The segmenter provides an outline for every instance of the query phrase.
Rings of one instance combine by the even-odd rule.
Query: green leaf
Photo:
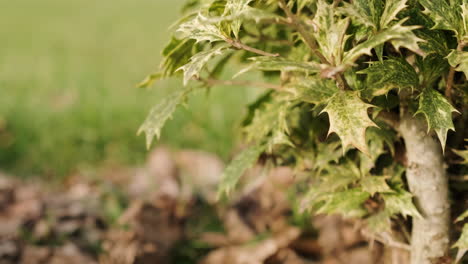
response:
[[[376,62],[366,69],[358,73],[362,73],[367,74],[366,83],[366,88],[363,92],[363,96],[370,99],[375,96],[386,95],[391,90],[395,88],[401,89],[410,87],[414,88],[418,85],[419,81],[418,75],[412,66],[403,59],[397,58],[391,58],[380,62]]]
[[[162,77],[172,76],[179,68],[188,62],[193,53],[194,49],[195,41],[190,39],[186,39],[180,40],[173,37],[170,42],[166,46],[163,51],[164,59],[161,66],[162,73]]]
[[[360,168],[362,175],[366,175],[371,169],[375,167],[377,160],[379,156],[385,153],[384,146],[386,143],[392,153],[394,153],[394,145],[395,135],[391,130],[382,128],[372,127],[368,128],[366,133],[367,143],[369,147],[369,152],[367,155],[359,152],[360,162]]]
[[[260,57],[254,57],[250,59],[256,64],[256,68],[263,71],[282,71],[291,72],[295,71],[309,73],[315,73],[321,70],[322,66],[316,62],[313,61],[307,62],[294,61],[278,57],[258,56]]]
[[[365,134],[368,127],[376,126],[374,122],[372,122],[367,113],[367,109],[374,106],[365,103],[358,97],[357,92],[343,91],[339,91],[329,100],[327,106],[322,112],[327,112],[329,116],[330,124],[329,134],[335,132],[341,139],[343,147],[343,154],[346,150],[347,146],[352,145],[364,153],[368,153],[368,148],[366,142]]]
[[[285,90],[293,95],[293,100],[298,100],[314,104],[321,104],[325,102],[335,94],[339,89],[334,81],[330,79],[314,78],[296,78],[291,82],[286,85]]]
[[[291,144],[288,139],[287,135],[288,131],[288,127],[286,118],[288,113],[290,110],[290,103],[283,101],[272,101],[265,104],[262,108],[256,109],[251,123],[244,128],[244,131],[248,142],[263,142],[268,143],[269,150],[273,145],[280,144]]]
[[[209,50],[200,52],[191,57],[189,63],[186,64],[178,69],[184,71],[184,85],[187,85],[188,81],[192,79],[192,77],[199,77],[200,72],[209,60],[216,56],[222,55],[228,49],[228,45],[221,45],[221,46],[213,48]]]
[[[375,176],[369,175],[365,177],[360,181],[360,184],[363,190],[367,192],[371,195],[373,195],[376,193],[381,193],[392,192],[392,191],[388,185],[384,176]]]
[[[468,217],[468,210],[467,210],[458,217],[457,218],[455,221],[457,222],[462,221],[466,218]]]
[[[463,36],[464,32],[462,25],[462,19],[459,12],[458,7],[450,4],[455,2],[453,1],[449,2],[445,0],[418,0],[425,9],[424,13],[430,17],[435,23],[434,27],[432,29],[450,30],[456,33],[457,37]]]
[[[398,189],[391,193],[382,193],[382,196],[385,202],[385,209],[392,215],[397,214],[401,214],[404,216],[409,216],[421,218],[422,217],[414,205],[412,201],[412,194],[402,189]]]
[[[318,28],[314,34],[316,40],[319,45],[320,51],[330,64],[336,64],[341,62],[342,55],[347,37],[345,33],[349,23],[349,18],[341,19],[335,18],[333,6],[328,4],[323,0],[317,2],[317,12],[314,18],[315,25]]]
[[[218,26],[216,25],[208,18],[199,13],[196,17],[180,25],[176,32],[182,35],[183,38],[187,38],[196,40],[196,42],[205,41],[213,42],[220,41],[225,41],[226,37],[222,33]]]
[[[337,9],[339,12],[344,14],[350,17],[357,23],[374,29],[374,30],[378,30],[379,21],[383,11],[383,1],[379,0],[357,0],[352,3],[343,2],[343,6]]]
[[[223,195],[229,195],[233,191],[239,180],[244,173],[248,168],[252,167],[257,160],[260,154],[264,151],[265,147],[260,145],[256,145],[248,148],[243,151],[237,156],[234,159],[226,168],[223,173],[221,177],[221,182],[218,188],[218,199]]]
[[[151,86],[154,82],[163,78],[163,73],[161,72],[157,72],[149,75],[142,81],[136,86],[139,88],[147,88]]]
[[[452,50],[452,52],[448,55],[447,60],[448,58],[449,64],[453,67],[455,67],[455,70],[458,71],[464,72],[465,75],[468,79],[468,52]]]
[[[389,28],[383,30],[376,34],[372,36],[367,40],[353,47],[353,48],[344,54],[343,63],[348,64],[352,64],[361,56],[366,54],[371,56],[371,50],[376,47],[388,41],[398,50],[401,46],[402,47],[406,48],[418,54],[421,54],[421,51],[418,46],[418,42],[424,41],[418,37],[411,31],[418,28],[418,26],[405,26],[401,25],[407,20],[403,19]]]
[[[349,185],[355,183],[360,179],[361,175],[359,169],[353,161],[346,159],[345,161],[339,164],[326,164],[324,171],[320,174],[321,180],[320,184],[318,185],[319,189],[323,192],[332,192],[340,190],[347,189]]]
[[[274,71],[297,72],[303,72],[308,74],[313,73],[319,72],[322,68],[322,66],[316,62],[303,62],[290,60],[283,58],[278,57],[260,56],[254,57],[248,59],[254,62],[246,68],[235,74],[234,78],[244,73],[254,69],[264,71]]]
[[[148,150],[151,145],[152,141],[155,135],[159,139],[162,128],[167,120],[172,117],[173,112],[176,110],[177,106],[181,104],[184,100],[191,89],[186,89],[175,92],[168,96],[158,104],[152,108],[149,114],[144,122],[140,127],[137,134],[139,135],[144,132],[146,135],[146,142]]]
[[[445,59],[441,56],[435,53],[431,53],[424,58],[417,57],[418,67],[422,76],[422,85],[428,87],[432,86],[438,79],[445,75],[449,68],[449,65]]]
[[[380,212],[367,218],[367,225],[372,232],[377,233],[390,230],[391,226],[391,215],[388,211],[384,210]]]
[[[236,38],[237,39],[239,38],[238,33],[239,35],[240,28],[242,24],[242,19],[239,19],[238,17],[249,8],[249,3],[253,1],[251,0],[228,0],[226,4],[224,16],[228,16],[230,15],[237,18],[230,22],[230,27],[232,32]]]
[[[320,197],[319,201],[323,202],[323,203],[316,212],[317,214],[324,213],[330,214],[339,213],[346,217],[361,217],[368,213],[367,212],[363,205],[365,201],[369,198],[369,193],[362,191],[358,189],[352,189],[336,192],[331,192],[324,195]]]
[[[464,224],[462,232],[457,242],[451,247],[458,248],[458,252],[456,258],[455,263],[458,263],[461,259],[468,249],[468,224]]]
[[[468,164],[468,150],[453,150],[454,153],[463,158],[463,162],[462,160],[461,164]]]
[[[406,10],[402,12],[402,16],[409,18],[405,24],[412,25],[419,25],[422,27],[414,31],[414,33],[426,42],[420,42],[419,46],[424,53],[427,54],[436,53],[444,57],[448,54],[448,50],[445,32],[442,30],[429,29],[434,26],[434,22],[428,17],[421,12],[419,8],[411,8],[413,9]]]
[[[406,0],[386,0],[385,7],[380,20],[380,28],[387,28],[393,20],[395,20],[399,12],[407,7],[406,2],[408,1]]]
[[[426,118],[428,125],[428,133],[430,129],[434,129],[441,143],[443,149],[445,149],[445,146],[447,135],[448,130],[454,130],[454,125],[452,119],[452,112],[458,112],[447,100],[445,97],[435,90],[431,88],[427,88],[420,94],[419,106],[418,111],[414,114],[423,114]]]

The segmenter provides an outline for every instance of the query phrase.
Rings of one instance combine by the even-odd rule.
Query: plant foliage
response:
[[[413,203],[412,196],[404,180],[404,169],[395,150],[400,144],[395,121],[403,109],[424,122],[429,132],[437,134],[442,149],[451,148],[459,149],[464,142],[446,137],[450,130],[455,131],[454,118],[466,122],[465,117],[458,115],[466,109],[468,64],[468,0],[360,0],[348,1],[300,0],[191,0],[185,9],[185,15],[176,26],[174,37],[163,52],[164,58],[160,72],[152,75],[158,78],[183,74],[184,86],[193,87],[181,90],[153,109],[140,130],[146,132],[148,145],[154,135],[159,136],[162,125],[181,102],[193,91],[219,85],[243,85],[270,90],[249,107],[243,130],[247,143],[254,145],[240,154],[227,168],[219,190],[220,194],[230,194],[244,172],[254,163],[262,152],[267,152],[275,164],[291,166],[299,173],[307,175],[302,182],[308,186],[306,191],[297,191],[297,196],[303,196],[303,209],[318,213],[340,213],[346,216],[364,218],[376,232],[389,229],[391,220],[400,217],[422,217]],[[239,71],[231,79],[222,79],[220,73],[226,64]],[[252,82],[244,76],[253,72],[263,72],[264,82]],[[454,246],[466,251],[466,231]],[[377,203],[377,208],[369,209],[369,202]],[[466,151],[455,151],[458,155],[466,157]]]

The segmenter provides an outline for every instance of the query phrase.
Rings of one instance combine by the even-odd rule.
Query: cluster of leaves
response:
[[[244,171],[254,163],[262,153],[267,152],[272,163],[293,166],[302,177],[298,181],[307,185],[298,195],[303,195],[303,208],[318,213],[339,213],[349,216],[366,218],[370,226],[376,230],[389,229],[391,218],[399,216],[421,217],[412,202],[412,196],[401,177],[405,169],[399,164],[395,146],[401,146],[392,117],[401,113],[403,109],[417,118],[425,118],[428,130],[436,133],[444,150],[446,146],[448,130],[455,130],[452,113],[465,108],[467,100],[468,52],[465,48],[468,43],[468,0],[358,0],[350,1],[303,0],[191,0],[184,7],[185,16],[179,21],[173,38],[163,52],[164,59],[159,72],[148,77],[141,86],[148,86],[156,79],[179,75],[183,76],[184,89],[176,92],[154,108],[140,130],[146,133],[148,145],[155,134],[158,138],[161,128],[177,106],[194,91],[217,85],[245,85],[269,90],[248,107],[248,113],[243,123],[246,141],[252,146],[242,152],[226,169],[219,192],[220,196],[228,194],[234,189]],[[268,82],[262,83],[239,80],[246,72],[261,71]],[[221,80],[221,74],[226,65],[242,69],[230,80]],[[462,249],[468,249],[466,227],[462,239],[455,245]],[[450,148],[459,148],[460,144],[453,143]]]

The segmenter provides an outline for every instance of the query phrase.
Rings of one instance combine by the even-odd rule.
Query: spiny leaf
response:
[[[449,65],[446,59],[436,53],[432,53],[424,58],[417,58],[418,66],[422,78],[422,84],[428,87],[430,86],[448,71]]]
[[[184,39],[180,40],[176,38],[172,38],[170,42],[166,46],[163,51],[162,55],[165,57],[161,65],[161,71],[162,77],[166,77],[171,76],[182,66],[188,62],[193,53],[194,48],[195,40],[188,39]]]
[[[463,213],[458,217],[457,217],[455,221],[457,222],[462,221],[466,218],[468,217],[468,210],[464,210],[466,211]]]
[[[394,141],[395,135],[391,130],[387,129],[374,127],[371,127],[367,129],[366,137],[369,148],[369,154],[367,155],[359,152],[360,162],[360,169],[362,175],[366,175],[375,165],[379,156],[385,153],[384,146],[386,143],[392,153],[394,153]]]
[[[178,69],[184,71],[184,85],[187,85],[188,81],[194,77],[199,77],[200,72],[209,60],[216,56],[222,55],[227,49],[229,47],[225,45],[221,45],[221,46],[213,48],[209,50],[200,52],[191,57],[189,63],[186,64]]]
[[[385,95],[392,89],[396,88],[400,89],[410,87],[416,87],[419,82],[418,75],[412,66],[403,59],[397,58],[391,58],[380,62],[376,62],[366,69],[357,73],[367,74],[366,83],[366,89],[362,92],[365,97],[370,99],[375,96]]]
[[[218,189],[218,199],[223,195],[229,195],[233,191],[239,180],[246,170],[252,166],[257,160],[260,154],[264,151],[265,147],[262,145],[256,145],[248,148],[243,151],[237,156],[234,159],[226,168],[223,173],[221,177],[221,182]]]
[[[390,22],[394,20],[399,12],[407,7],[406,2],[408,1],[406,0],[386,0],[385,7],[380,20],[380,28],[386,28],[389,26]]]
[[[382,14],[383,10],[383,2],[380,0],[357,0],[352,3],[343,2],[343,7],[338,8],[338,12],[345,14],[350,17],[359,24],[369,27],[373,28],[374,30],[378,30],[379,20]]]
[[[318,214],[323,213],[331,214],[338,213],[342,214],[345,217],[361,217],[365,215],[367,211],[363,206],[364,202],[369,198],[369,193],[363,191],[355,188],[355,189],[346,190],[337,192],[331,192],[324,195],[320,197],[319,201],[323,203],[317,211]]]
[[[277,71],[294,72],[315,73],[319,72],[322,68],[320,64],[316,62],[304,62],[289,60],[284,58],[278,57],[259,56],[253,57],[248,59],[254,62],[246,68],[242,70],[234,76],[234,78],[242,74],[251,70],[255,69],[263,71]]]
[[[468,252],[468,224],[464,224],[462,232],[457,242],[451,247],[458,248],[458,252],[456,258],[455,263],[458,263],[466,252],[467,250]]]
[[[439,30],[429,29],[434,26],[434,22],[430,18],[423,14],[421,12],[419,8],[413,8],[408,10],[404,10],[401,15],[408,18],[406,23],[409,25],[418,25],[422,26],[422,27],[413,31],[416,35],[426,42],[420,42],[419,46],[424,53],[427,54],[436,53],[444,57],[448,54],[447,40],[446,39],[445,33],[443,30]]]
[[[163,73],[161,72],[157,72],[149,75],[142,81],[136,86],[139,88],[147,88],[151,86],[154,82],[163,78]]]
[[[321,52],[328,62],[333,63],[340,63],[345,43],[347,38],[345,34],[349,23],[349,18],[342,19],[335,17],[333,7],[323,0],[317,2],[317,12],[314,18],[314,22],[318,29],[314,34],[319,46]]]
[[[458,6],[449,4],[455,2],[453,1],[449,2],[445,0],[418,0],[425,9],[424,13],[428,15],[435,23],[433,29],[437,29],[450,30],[456,33],[457,37],[463,36],[464,32],[462,25],[462,19],[458,10]]]
[[[418,110],[415,114],[423,114],[426,118],[428,125],[428,132],[430,129],[434,129],[441,143],[443,149],[445,149],[445,146],[447,135],[448,130],[454,130],[454,125],[452,119],[452,112],[458,112],[447,100],[447,99],[434,89],[430,88],[426,88],[420,95],[419,106]]]
[[[447,58],[449,62],[452,67],[456,67],[455,70],[463,72],[468,79],[468,52],[459,51],[453,50],[448,56]]]
[[[321,181],[319,185],[319,189],[323,192],[331,192],[339,190],[347,189],[349,185],[354,183],[358,181],[361,176],[359,169],[353,161],[346,159],[345,161],[339,164],[331,164],[329,163],[324,166],[324,172],[320,173]]]
[[[257,109],[250,124],[244,128],[245,134],[246,132],[247,141],[252,142],[267,142],[270,149],[273,145],[280,144],[291,144],[286,135],[288,132],[288,127],[286,118],[289,110],[290,112],[290,103],[283,101],[274,101],[267,103],[261,109]]]
[[[390,230],[391,226],[391,215],[388,211],[384,210],[380,212],[367,218],[367,225],[372,232],[377,233]]]
[[[409,216],[421,218],[422,217],[414,205],[412,201],[412,194],[402,189],[399,189],[398,191],[390,193],[383,193],[382,196],[385,202],[385,209],[392,215],[400,213],[404,216]]]
[[[372,122],[367,113],[367,109],[374,106],[365,103],[359,98],[356,92],[344,91],[339,91],[330,99],[326,107],[322,112],[327,112],[329,116],[330,124],[329,134],[335,132],[341,139],[343,147],[343,154],[348,146],[352,145],[364,153],[368,153],[368,148],[366,142],[365,134],[368,127],[376,126],[374,122]]]
[[[386,182],[386,180],[384,176],[377,176],[369,175],[365,177],[360,181],[360,185],[361,185],[363,190],[367,192],[371,195],[373,195],[376,193],[381,193],[392,192],[392,191]]]
[[[454,153],[463,158],[463,162],[462,160],[461,164],[468,164],[468,150],[453,150]]]
[[[214,42],[219,41],[224,41],[226,38],[222,33],[220,29],[208,18],[199,13],[195,18],[184,23],[180,25],[176,32],[180,33],[184,38],[195,39],[197,42],[204,41]]]
[[[228,0],[226,4],[224,16],[228,16],[230,15],[235,16],[237,17],[249,7],[248,4],[253,1],[251,0]],[[231,21],[230,26],[231,30],[236,38],[238,38],[239,31],[242,24],[242,20],[238,18]]]
[[[146,139],[147,149],[151,146],[152,141],[155,135],[159,139],[162,127],[163,127],[166,121],[170,118],[177,107],[179,105],[183,102],[186,96],[192,89],[186,89],[175,92],[168,96],[158,104],[152,108],[149,114],[144,122],[140,127],[138,131],[138,135],[144,132],[146,135]]]
[[[321,104],[325,102],[336,93],[339,89],[334,81],[330,79],[312,78],[297,78],[288,84],[287,83],[285,90],[293,95],[293,100],[298,100],[310,103],[317,104]]]
[[[461,41],[468,42],[468,0],[463,0],[463,2],[461,6],[462,12],[462,18],[463,22],[464,22],[462,26],[463,26],[464,35]]]
[[[366,54],[371,56],[371,50],[376,47],[388,41],[398,50],[401,46],[411,50],[416,53],[420,54],[421,52],[418,46],[418,42],[424,41],[418,37],[411,31],[418,28],[418,26],[405,26],[401,25],[407,20],[403,19],[389,28],[383,30],[371,37],[367,40],[357,45],[353,48],[344,54],[343,63],[348,64],[352,64],[361,56]]]

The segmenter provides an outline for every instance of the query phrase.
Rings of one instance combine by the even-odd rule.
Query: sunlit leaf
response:
[[[413,51],[413,52],[421,54],[421,51],[418,46],[418,42],[424,41],[417,37],[412,31],[418,28],[418,26],[405,26],[401,25],[407,20],[403,19],[389,28],[383,30],[375,35],[371,37],[367,40],[353,47],[353,48],[344,54],[343,63],[348,64],[353,64],[360,56],[365,55],[371,55],[371,50],[376,47],[386,42],[390,42],[397,50],[401,47],[403,47]]]
[[[363,190],[367,192],[371,195],[373,195],[376,193],[381,193],[390,192],[392,191],[388,185],[384,176],[373,176],[369,175],[365,177],[360,181],[360,184]]]
[[[454,125],[452,119],[452,112],[458,112],[447,100],[447,99],[434,89],[430,88],[426,88],[420,96],[418,112],[417,110],[416,114],[423,114],[427,121],[428,125],[428,129],[433,129],[436,133],[441,143],[443,149],[445,149],[445,146],[447,135],[448,130],[455,130]]]
[[[433,29],[437,29],[450,30],[456,33],[457,36],[459,37],[463,36],[464,32],[463,24],[461,15],[458,8],[456,1],[436,0],[419,0],[420,4],[425,7],[424,13],[428,15],[435,23]]]
[[[227,45],[221,45],[223,46],[216,47],[209,50],[200,52],[191,57],[189,62],[183,66],[178,69],[184,71],[184,85],[187,85],[188,81],[195,77],[199,77],[201,71],[208,61],[212,59],[213,57],[221,55],[227,50]]]
[[[321,104],[325,102],[335,94],[339,90],[334,81],[329,79],[312,78],[297,78],[287,85],[285,89],[293,95],[293,99],[315,104]]]
[[[144,122],[140,127],[138,131],[138,135],[144,132],[146,135],[146,142],[148,150],[151,145],[152,141],[155,135],[159,139],[161,131],[166,121],[171,118],[173,113],[176,109],[184,100],[187,94],[187,93],[191,91],[190,89],[186,89],[175,92],[168,96],[158,104],[152,108],[149,114]]]
[[[206,17],[200,13],[196,17],[180,25],[177,31],[183,38],[187,38],[196,40],[196,42],[205,41],[213,42],[220,41],[224,41],[226,38],[222,33],[218,26],[211,21]]]
[[[389,23],[396,19],[399,12],[407,7],[406,2],[407,4],[407,0],[386,0],[385,2],[385,6],[384,10],[380,19],[380,28],[386,28],[391,24]]]
[[[359,98],[356,92],[344,91],[337,92],[329,101],[323,112],[327,112],[329,116],[330,124],[329,134],[334,132],[341,138],[344,152],[350,144],[365,153],[368,153],[368,148],[366,142],[365,134],[368,127],[376,126],[374,122],[368,117],[367,109],[374,106],[365,103]]]
[[[458,248],[458,250],[456,258],[456,263],[461,259],[468,249],[468,224],[464,224],[462,232],[459,238],[456,242],[452,247],[457,248]]]
[[[319,46],[321,52],[330,63],[340,63],[345,43],[347,38],[345,33],[349,23],[349,19],[344,19],[336,17],[333,7],[322,0],[317,2],[317,13],[314,18],[314,21],[317,28],[316,32],[314,34]]]
[[[447,57],[449,62],[452,67],[455,67],[455,70],[463,72],[468,79],[468,52],[465,51],[465,52],[453,50]]]
[[[264,150],[265,146],[257,145],[248,148],[243,151],[238,155],[234,159],[226,168],[223,173],[221,177],[221,182],[218,189],[218,198],[224,195],[229,195],[234,189],[241,177],[247,169],[253,166],[257,160],[259,156]]]
[[[371,98],[375,96],[383,95],[387,94],[390,90],[395,88],[399,89],[411,87],[416,87],[419,83],[419,78],[413,67],[403,59],[397,58],[391,58],[380,62],[376,62],[366,69],[358,73],[362,73],[367,74],[366,83],[366,87],[362,94],[367,98]]]
[[[315,73],[319,72],[322,68],[320,64],[316,62],[310,61],[312,62],[305,62],[289,60],[284,58],[277,57],[261,56],[253,57],[248,59],[254,62],[253,63],[234,76],[237,76],[251,70],[272,71],[298,72],[311,73]]]

